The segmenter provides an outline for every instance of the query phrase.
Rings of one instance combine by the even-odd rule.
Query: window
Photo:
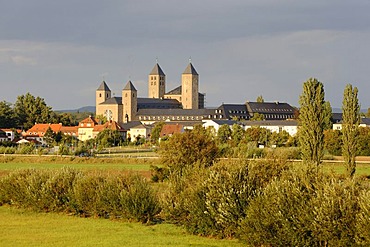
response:
[[[99,97],[102,97],[102,94],[100,92]]]

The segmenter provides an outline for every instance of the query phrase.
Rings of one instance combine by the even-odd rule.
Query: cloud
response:
[[[19,66],[24,65],[29,65],[33,66],[37,65],[37,61],[36,60],[32,58],[19,55],[17,56],[13,56],[10,58],[13,63]]]

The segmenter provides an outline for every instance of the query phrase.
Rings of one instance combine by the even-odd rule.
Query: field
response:
[[[167,224],[158,224],[149,226],[136,223],[89,218],[81,218],[59,214],[52,214],[38,213],[2,206],[0,209],[0,246],[4,247],[31,246],[36,246],[40,247],[47,246],[131,246],[202,246],[226,246],[245,246],[235,240],[220,240],[201,237],[186,234],[182,228]]]
[[[187,234],[183,228],[169,224],[144,225],[140,223],[134,223],[117,220],[113,220],[90,218],[81,218],[63,214],[47,213],[38,213],[6,206],[1,206],[0,211],[0,246],[242,246],[242,242],[235,240],[221,240],[195,236]],[[57,156],[47,157],[34,156],[30,157],[14,156],[0,156],[0,176],[3,176],[15,170],[31,168],[36,169],[60,169],[64,167],[70,167],[90,172],[98,171],[111,173],[132,172],[138,172],[149,178],[150,174],[150,165],[160,165],[158,159],[148,158],[96,158],[74,157],[61,157]],[[340,158],[336,157],[331,161],[324,161],[323,166],[325,171],[343,174],[346,170]],[[370,177],[370,160],[366,157],[359,157],[356,175]],[[300,165],[302,162],[294,162],[294,165]]]

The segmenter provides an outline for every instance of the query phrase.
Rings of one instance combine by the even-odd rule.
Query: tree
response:
[[[341,131],[337,130],[328,129],[324,131],[324,149],[328,151],[330,154],[335,155],[342,155],[342,144],[343,144],[342,140],[342,136]]]
[[[16,123],[14,117],[14,112],[12,108],[11,109],[11,104],[5,101],[1,101],[0,104],[0,127],[5,128],[11,128],[16,127]]]
[[[119,132],[118,130],[117,130],[106,129],[100,132],[99,132],[96,138],[96,142],[102,147],[111,147],[117,145],[122,141],[122,137]]]
[[[331,105],[329,101],[325,101],[324,104],[324,130],[332,129],[332,109]]]
[[[325,96],[323,84],[315,78],[311,78],[303,84],[303,91],[300,97],[299,104],[300,102],[299,129],[299,137],[302,156],[303,160],[309,165],[314,164],[318,167],[320,164],[323,156],[324,136],[323,132],[325,127],[328,112],[327,111],[324,98]]]
[[[51,107],[47,106],[44,100],[39,97],[35,97],[29,93],[25,94],[27,95],[22,95],[17,97],[17,101],[14,105],[14,111],[18,126],[22,126],[26,129],[30,128],[36,123],[52,123],[56,120],[52,117],[53,113]]]
[[[218,148],[214,139],[203,127],[194,127],[193,131],[187,131],[183,133],[177,133],[172,136],[166,141],[161,142],[159,151],[162,163],[169,169],[170,174],[182,176],[188,169],[192,169],[198,167],[208,167],[212,165],[214,161],[218,156]]]
[[[356,164],[355,160],[357,149],[357,138],[359,133],[360,113],[360,108],[358,100],[358,91],[357,87],[352,88],[352,84],[347,84],[345,88],[344,93],[342,107],[342,114],[343,112],[342,121],[342,135],[343,141],[342,152],[346,165],[347,173],[351,179],[354,175],[356,170]]]
[[[260,113],[256,112],[258,113],[253,113],[253,118],[252,116],[251,121],[260,121],[265,119],[264,115]]]
[[[157,143],[159,139],[160,135],[160,133],[165,123],[163,122],[156,122],[154,126],[151,133],[151,139],[152,143]]]
[[[74,118],[71,113],[61,113],[59,114],[55,113],[55,118],[57,123],[61,123],[64,126],[74,126],[78,125],[78,124]]]
[[[259,95],[256,100],[258,103],[264,103],[264,99],[262,95]]]
[[[228,126],[230,125],[224,124],[223,125],[222,124],[218,130],[217,135],[218,139],[220,142],[221,143],[225,143],[231,138],[231,134],[232,134],[230,127]]]
[[[46,131],[44,135],[43,139],[49,147],[53,145],[55,141],[56,133],[54,133],[52,129],[49,127]]]
[[[232,127],[232,131],[231,138],[235,146],[237,146],[242,139],[243,139],[244,135],[244,130],[240,125],[235,123]]]

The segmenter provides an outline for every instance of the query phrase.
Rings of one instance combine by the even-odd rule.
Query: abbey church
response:
[[[156,121],[177,120],[201,120],[207,113],[207,109],[204,108],[204,94],[199,93],[199,75],[190,61],[181,77],[181,85],[174,89],[166,93],[166,76],[157,62],[148,77],[148,98],[138,98],[136,88],[130,80],[123,89],[121,97],[112,97],[111,91],[104,80],[96,91],[96,115],[103,115],[109,120],[115,121],[119,123],[125,123],[138,120],[152,122]]]
[[[191,61],[182,74],[181,79],[181,85],[170,91],[166,92],[166,76],[157,62],[148,77],[148,98],[138,98],[137,90],[130,80],[123,89],[121,97],[112,97],[112,92],[104,80],[96,91],[96,115],[103,115],[109,120],[115,121],[121,124],[136,121],[146,124],[151,124],[155,122],[166,121],[180,122],[187,121],[202,123],[202,121],[207,119],[222,120],[236,120],[243,121],[252,119],[255,114],[263,115],[263,120],[282,120],[294,118],[296,113],[294,108],[287,103],[275,102],[247,102],[240,104],[223,104],[218,107],[210,108],[205,108],[205,95],[199,92],[199,75],[193,66]]]

